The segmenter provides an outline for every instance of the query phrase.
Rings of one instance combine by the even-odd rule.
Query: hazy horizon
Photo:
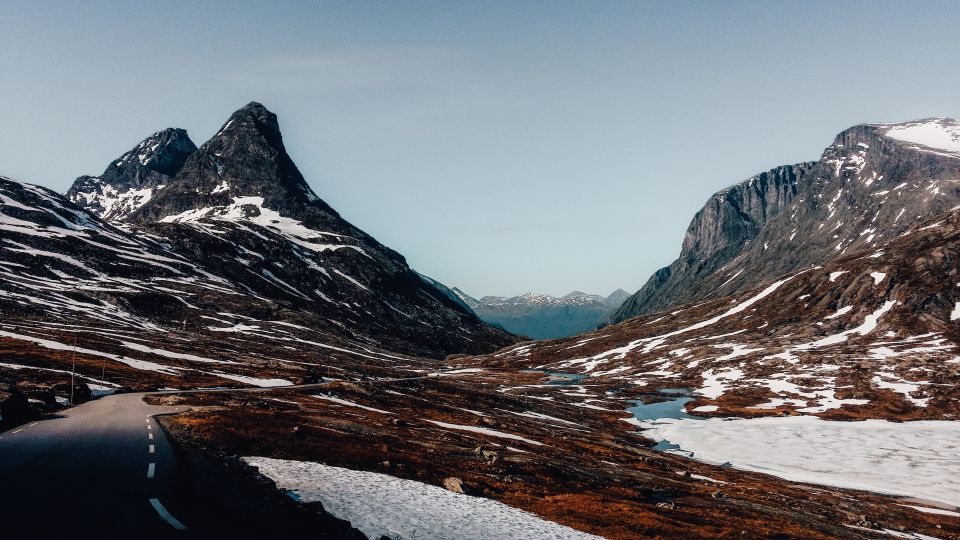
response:
[[[257,100],[278,114],[287,149],[315,191],[347,219],[405,256],[414,269],[474,296],[512,296],[532,291],[561,296],[575,290],[606,296],[619,287],[632,292],[677,255],[688,222],[712,193],[774,166],[815,159],[839,131],[859,123],[958,115],[960,75],[952,62],[960,42],[952,23],[960,13],[960,4],[933,2],[915,6],[891,2],[811,3],[515,3],[405,3],[166,4],[137,6],[105,1],[94,6],[5,1],[0,26],[6,38],[0,57],[5,83],[0,92],[0,175],[65,191],[76,176],[101,173],[108,163],[150,134],[167,127],[184,127],[198,146],[215,133],[233,110]]]

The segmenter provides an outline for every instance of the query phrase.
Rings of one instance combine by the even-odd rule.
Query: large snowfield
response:
[[[960,421],[916,421],[899,423],[876,420],[845,422],[824,420],[811,416],[790,416],[747,419],[667,419],[639,423],[649,429],[645,435],[675,444],[698,460],[718,464],[728,463],[736,468],[774,475],[788,480],[907,496],[960,506]]]
[[[600,538],[538,517],[532,514],[490,499],[454,493],[443,488],[379,473],[352,470],[318,463],[258,457],[245,457],[245,461],[273,480],[279,488],[289,490],[300,500],[307,502],[320,501],[328,513],[346,520],[370,538],[379,538],[384,535],[397,540],[420,538],[490,539],[497,538],[526,539],[595,539]]]

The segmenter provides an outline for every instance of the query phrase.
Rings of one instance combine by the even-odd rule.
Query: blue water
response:
[[[696,399],[690,396],[691,388],[670,388],[658,390],[657,394],[663,396],[680,396],[653,403],[644,403],[638,400],[635,405],[627,409],[637,420],[651,422],[661,419],[703,419],[696,416],[690,415],[685,412],[685,405]],[[664,441],[660,441],[652,448],[659,451],[674,450],[680,450],[680,446]]]
[[[550,378],[549,379],[548,384],[559,385],[570,385],[577,384],[585,378],[586,374],[579,374],[571,373],[536,370],[522,370],[528,372],[535,372],[542,373]]]

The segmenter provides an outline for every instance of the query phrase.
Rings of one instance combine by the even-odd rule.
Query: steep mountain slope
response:
[[[85,208],[107,221],[123,220],[153,197],[155,193],[164,188],[179,171],[188,157],[197,149],[184,130],[171,128],[153,134],[109,165],[100,176],[80,176],[65,195],[74,203]]]
[[[810,414],[837,418],[960,419],[960,279],[960,211],[948,211],[879,246],[837,257],[823,266],[796,271],[733,296],[679,306],[672,311],[637,318],[568,340],[523,344],[484,358],[479,365],[516,366],[580,373],[597,394],[605,388],[644,391],[661,388],[693,388],[698,400],[687,407],[724,415]]]
[[[168,249],[252,296],[321,318],[322,326],[394,351],[437,356],[453,353],[475,352],[511,342],[511,337],[482,323],[473,313],[410,269],[402,257],[343,219],[311,190],[284,148],[276,116],[258,103],[252,103],[235,112],[216,135],[182,161],[174,178],[165,177],[133,211],[118,215],[133,233],[162,238]],[[127,177],[105,174],[97,182],[106,192],[122,190]],[[100,199],[77,195],[77,200],[95,212],[102,206]],[[128,153],[117,162],[154,163]],[[80,194],[89,181],[80,179],[70,192]],[[154,137],[137,148],[153,148]],[[166,130],[164,134],[181,134],[181,130]],[[107,183],[113,177],[118,185]]]
[[[714,298],[746,290],[759,281],[770,279],[884,242],[899,235],[919,221],[960,204],[960,127],[954,119],[935,118],[899,124],[858,125],[839,134],[817,163],[778,168],[715,195],[691,222],[679,259],[657,273],[613,315],[614,322],[693,301]]]
[[[228,284],[206,273],[196,265],[178,254],[172,253],[160,242],[150,237],[136,236],[108,224],[75,207],[56,193],[46,189],[0,177],[0,310],[8,317],[40,317],[63,322],[83,318],[115,326],[157,330],[150,317],[162,311],[167,319],[177,320],[190,304],[185,298],[205,288],[217,292],[231,292]],[[180,293],[183,288],[193,291]]]
[[[550,339],[569,336],[592,330],[609,317],[612,312],[628,294],[621,289],[606,297],[574,291],[560,298],[538,293],[528,293],[511,298],[491,296],[486,296],[478,300],[456,288],[452,291],[483,320],[501,327],[515,334],[526,336],[536,339]]]

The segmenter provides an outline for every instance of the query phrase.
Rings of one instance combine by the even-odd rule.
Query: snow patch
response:
[[[262,457],[244,457],[245,461],[273,480],[279,488],[288,490],[295,499],[306,502],[321,502],[326,511],[349,522],[369,538],[387,537],[398,540],[426,538],[510,538],[522,540],[555,539],[596,539],[600,538],[541,518],[535,515],[490,499],[455,493],[440,487],[378,473],[354,470],[311,462],[275,459]]]

